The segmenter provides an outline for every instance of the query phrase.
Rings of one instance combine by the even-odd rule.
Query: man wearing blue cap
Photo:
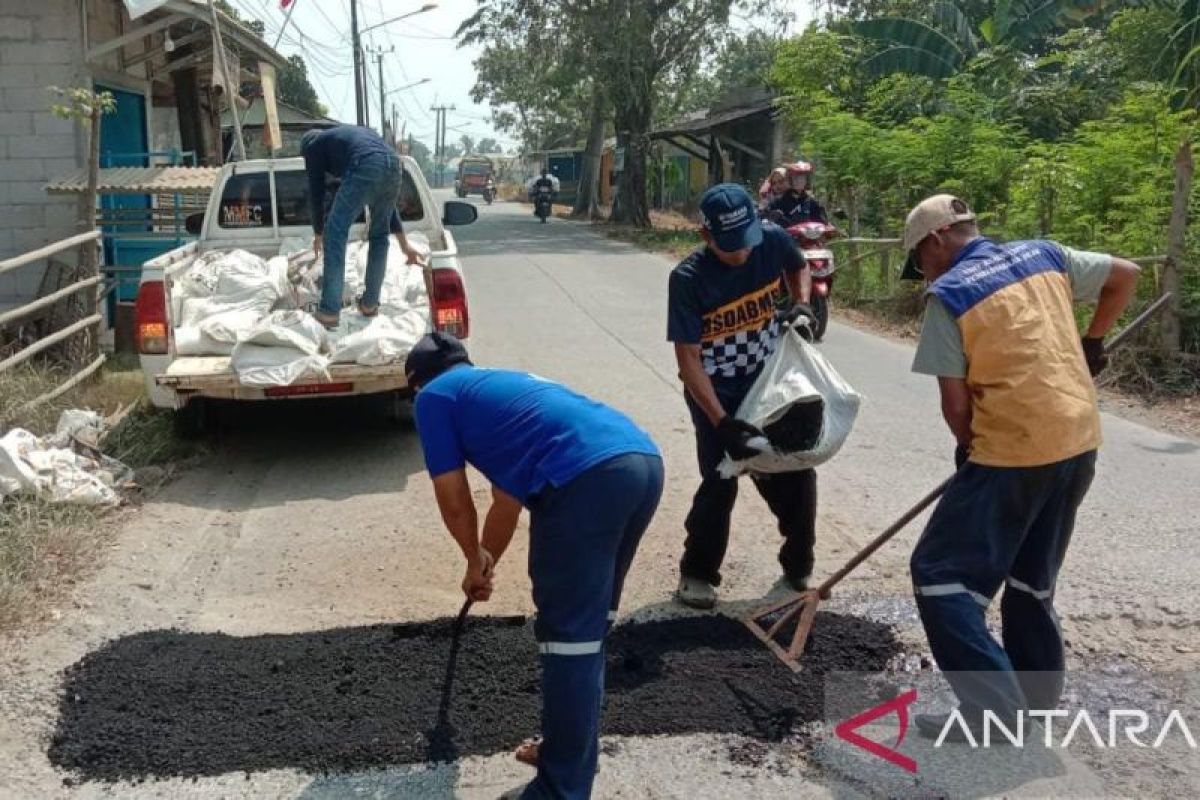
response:
[[[523,507],[530,510],[529,572],[537,614],[535,628],[542,669],[542,743],[523,746],[517,757],[538,767],[537,777],[523,790],[522,798],[589,798],[598,759],[598,739],[605,666],[604,639],[615,617],[626,573],[658,505],[664,483],[660,452],[649,436],[624,415],[558,384],[526,373],[473,367],[461,341],[439,332],[422,338],[405,362],[407,382],[417,391],[414,416],[442,519],[465,556],[468,566],[461,586],[470,600],[487,601],[493,590],[493,567],[508,547]],[[464,469],[469,462],[492,483],[492,504],[481,526]]]
[[[300,145],[308,178],[311,222],[315,233],[313,247],[318,254],[324,252],[323,284],[320,302],[314,317],[327,328],[336,328],[339,321],[344,286],[346,245],[350,227],[365,207],[370,209],[369,245],[363,295],[357,300],[359,312],[368,317],[377,315],[386,266],[388,232],[393,233],[409,264],[418,264],[422,255],[406,241],[396,205],[402,186],[403,174],[399,156],[378,134],[366,127],[342,125],[331,128],[310,130],[302,136]],[[326,221],[324,215],[326,174],[342,179]]]
[[[785,325],[794,324],[803,335],[813,318],[807,304],[810,283],[803,259],[791,237],[774,223],[760,223],[751,197],[741,186],[727,183],[708,188],[700,200],[704,246],[674,268],[669,278],[668,341],[673,341],[687,404],[695,426],[701,482],[684,525],[687,531],[677,598],[690,607],[711,608],[715,603],[737,490],[737,479],[723,479],[716,470],[726,453],[736,461],[757,455],[753,439],[766,436],[756,427],[733,417],[777,343]],[[754,476],[754,483],[777,519],[784,541],[778,557],[787,583],[796,590],[805,589],[812,571],[816,507],[816,474],[813,470]]]

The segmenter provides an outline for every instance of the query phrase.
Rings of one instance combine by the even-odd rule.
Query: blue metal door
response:
[[[116,111],[104,116],[101,125],[100,168],[148,166],[147,111],[144,95],[98,84],[95,90],[111,92],[116,102]],[[131,299],[136,293],[136,275],[119,268],[139,265],[119,263],[130,260],[129,254],[121,252],[120,239],[151,229],[148,218],[145,224],[103,225],[105,263],[119,269],[113,271],[118,280],[117,290],[110,299]],[[106,216],[125,213],[133,220],[141,219],[137,211],[151,208],[151,198],[147,195],[102,195],[100,202]]]

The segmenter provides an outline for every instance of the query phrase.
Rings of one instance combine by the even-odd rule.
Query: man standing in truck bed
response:
[[[403,172],[398,154],[378,135],[366,127],[341,125],[332,128],[307,131],[300,141],[308,177],[311,220],[315,234],[313,248],[318,253],[324,252],[323,286],[321,299],[314,317],[327,328],[336,328],[339,321],[345,277],[345,253],[349,229],[364,208],[370,208],[369,244],[364,293],[357,301],[359,312],[370,318],[378,313],[380,294],[386,270],[387,240],[389,227],[410,264],[419,263],[421,253],[410,246],[405,238],[396,204],[402,186]],[[342,179],[326,221],[324,216],[326,174]]]

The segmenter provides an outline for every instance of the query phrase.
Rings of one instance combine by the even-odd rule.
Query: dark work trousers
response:
[[[1038,467],[991,467],[968,462],[947,489],[912,554],[910,565],[917,605],[935,660],[960,699],[964,716],[989,710],[1009,719],[1022,709],[1056,709],[1063,686],[1064,653],[1060,627],[1053,603],[1056,580],[1072,535],[1077,510],[1094,479],[1095,450],[1060,462]],[[985,612],[1002,584],[1005,588],[1001,604],[1003,647],[988,633]]]
[[[624,580],[641,539],[656,510],[662,492],[664,475],[662,460],[656,456],[629,453],[594,466],[564,486],[543,491],[527,502],[531,512],[529,570],[537,615],[534,624],[542,670],[542,736],[537,777],[525,788],[522,798],[589,798],[598,760],[598,740],[604,682],[604,639],[616,615]]]
[[[685,397],[695,427],[701,483],[694,496],[692,507],[685,521],[686,537],[680,569],[682,575],[703,580],[715,586],[721,583],[720,568],[726,552],[730,534],[731,516],[738,490],[737,478],[724,479],[716,471],[726,454],[715,429],[699,406],[685,392]],[[778,530],[785,539],[777,557],[787,577],[800,578],[811,575],[814,561],[815,525],[817,498],[817,482],[815,470],[810,469],[794,472],[753,476],[755,486],[778,521]],[[739,391],[716,391],[727,414],[734,414],[750,387],[748,383]]]

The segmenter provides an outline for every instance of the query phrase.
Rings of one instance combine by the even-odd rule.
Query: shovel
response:
[[[795,672],[801,672],[800,659],[812,629],[820,601],[829,599],[832,588],[940,497],[955,477],[951,476],[942,482],[884,531],[853,556],[846,564],[816,588],[804,591],[787,600],[755,611],[743,619],[744,624],[786,665]],[[1166,293],[1148,307],[1127,326],[1105,343],[1105,352],[1109,353],[1143,325],[1168,302],[1172,294]],[[787,647],[782,646],[776,638],[791,620],[796,620],[796,628]]]

